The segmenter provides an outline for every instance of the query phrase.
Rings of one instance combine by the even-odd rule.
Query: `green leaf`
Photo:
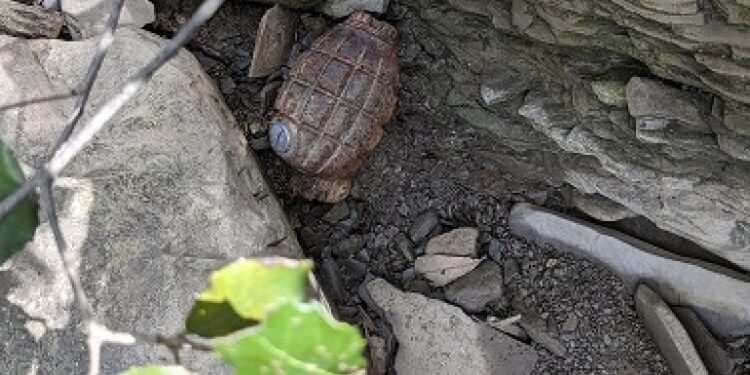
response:
[[[191,311],[186,322],[186,327],[189,332],[205,337],[215,337],[224,336],[241,329],[257,324],[257,321],[253,320],[245,319],[238,315],[228,302],[223,302],[219,303],[202,301],[197,301]]]
[[[187,370],[180,366],[146,366],[148,367],[131,368],[130,370],[121,373],[118,375],[196,375],[196,374]]]
[[[6,261],[15,253],[23,248],[25,244],[31,240],[39,223],[38,214],[39,206],[35,201],[28,197],[24,199],[5,216],[0,219],[0,264]],[[11,150],[0,140],[0,201],[12,193],[24,183],[23,173]]]
[[[284,303],[292,301],[302,301],[305,296],[308,275],[313,266],[311,261],[299,261],[275,258],[271,259],[241,259],[213,273],[210,287],[199,296],[186,322],[186,327],[189,332],[209,337],[221,336],[239,329],[255,324],[263,318],[268,311]]]
[[[335,320],[328,315],[318,303],[307,304],[294,302],[283,305],[269,314],[260,326],[242,331],[232,336],[215,340],[214,349],[229,363],[233,365],[238,375],[274,374],[295,375],[316,375],[351,374],[366,367],[366,361],[363,355],[366,341],[355,327]]]

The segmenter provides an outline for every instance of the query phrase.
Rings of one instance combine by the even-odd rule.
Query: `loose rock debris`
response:
[[[513,202],[530,201],[565,212],[575,206],[559,194],[558,188],[541,185],[515,176],[498,167],[505,161],[490,155],[502,155],[503,145],[499,145],[483,130],[472,128],[444,108],[445,93],[452,93],[451,80],[446,78],[444,68],[454,63],[446,51],[408,7],[396,2],[382,18],[396,25],[402,37],[399,57],[408,74],[403,74],[395,122],[386,129],[384,140],[353,182],[351,196],[345,200],[351,214],[321,218],[335,207],[299,201],[283,193],[292,172],[265,148],[259,150],[260,159],[291,217],[308,256],[325,261],[327,273],[338,269],[337,288],[344,297],[334,304],[341,317],[373,331],[371,352],[381,353],[379,337],[385,342],[385,372],[393,373],[395,356],[409,340],[397,344],[380,309],[358,292],[376,275],[406,293],[418,293],[432,300],[449,300],[448,288],[477,271],[487,262],[496,262],[502,270],[503,296],[480,307],[461,307],[476,321],[482,321],[536,349],[536,364],[526,374],[667,374],[671,372],[636,311],[632,291],[607,268],[512,236],[507,227],[507,214]],[[215,57],[198,56],[218,82],[229,73],[237,85],[233,92],[225,92],[228,103],[251,139],[267,135],[259,92],[266,83],[246,78],[248,54],[253,44],[239,38],[220,43],[207,39],[203,51],[217,51]],[[472,264],[479,260],[477,268],[444,287],[435,287],[416,270],[416,260],[427,253],[429,240],[459,227],[478,229]],[[293,49],[302,51],[334,21],[320,17],[318,13],[302,11]],[[519,323],[529,310],[537,310],[536,329],[564,347],[566,353],[560,357],[529,336]],[[265,8],[233,4],[220,17],[227,24],[243,18],[259,19]],[[743,355],[747,341],[720,338],[720,344],[733,359]],[[486,96],[495,106],[514,105],[525,89],[521,87],[499,103],[496,92],[485,90]],[[522,171],[523,164],[509,165],[513,174]],[[227,26],[212,24],[207,29],[223,31]],[[602,217],[618,218],[607,210]],[[742,364],[733,370],[740,375]],[[499,26],[503,17],[495,17]],[[372,354],[380,362],[380,354]]]

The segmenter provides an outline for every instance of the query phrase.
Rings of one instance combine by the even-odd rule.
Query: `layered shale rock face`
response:
[[[586,193],[600,194],[653,221],[660,227],[690,239],[743,268],[750,271],[750,0],[420,0],[415,2],[403,0],[397,3],[411,7],[453,54],[447,65],[454,89],[444,97],[450,107],[470,123],[493,131],[504,145],[522,152],[537,151],[552,173]]]

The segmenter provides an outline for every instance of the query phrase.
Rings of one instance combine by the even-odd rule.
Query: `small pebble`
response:
[[[227,76],[222,79],[220,83],[220,89],[223,94],[228,95],[226,94],[231,94],[236,89],[236,85],[232,79],[232,78]]]
[[[492,238],[489,243],[488,250],[488,254],[491,259],[496,262],[500,264],[502,260],[502,248],[501,243],[497,238]]]
[[[409,230],[409,235],[412,241],[416,243],[419,243],[426,239],[431,232],[439,225],[439,217],[437,211],[433,209],[430,209],[419,215]]]
[[[358,281],[362,281],[367,274],[368,269],[367,265],[357,260],[351,259],[346,259],[340,262],[348,276],[349,275],[353,280]]]
[[[505,261],[503,265],[503,269],[504,281],[506,285],[510,283],[516,275],[520,274],[520,268],[518,263],[515,258],[510,258]]]
[[[574,313],[570,313],[565,321],[562,326],[562,331],[565,332],[572,332],[576,330],[578,325],[578,318],[576,314]]]
[[[407,284],[416,278],[416,270],[413,268],[409,268],[402,272],[401,277],[402,282],[405,286]]]
[[[341,202],[336,204],[323,216],[323,220],[328,223],[333,225],[344,219],[349,216],[350,210],[346,202]]]
[[[414,255],[411,250],[412,245],[410,241],[404,233],[400,232],[394,236],[393,241],[396,248],[402,256],[410,262],[414,262]]]
[[[337,257],[342,259],[349,258],[358,253],[362,249],[363,245],[363,240],[362,236],[358,235],[353,235],[344,239],[337,244],[333,249],[333,254]]]
[[[409,210],[409,206],[404,202],[402,202],[398,207],[397,209],[399,214],[404,217],[408,216]]]

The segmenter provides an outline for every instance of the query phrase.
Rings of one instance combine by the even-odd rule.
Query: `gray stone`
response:
[[[400,375],[442,374],[447,375],[472,374],[477,375],[521,375],[530,374],[537,360],[537,354],[533,349],[507,336],[484,324],[475,322],[458,308],[437,300],[430,299],[418,294],[401,292],[380,278],[368,283],[367,288],[374,301],[384,310],[386,318],[390,323],[399,342],[399,346],[395,361],[395,371]]]
[[[333,247],[332,252],[336,257],[344,259],[349,258],[361,251],[364,245],[364,240],[362,236],[358,235],[352,235],[342,240],[337,244]]]
[[[622,220],[631,217],[638,216],[625,207],[598,194],[583,194],[577,191],[572,194],[572,201],[575,207],[587,215],[598,220],[608,222]]]
[[[530,313],[522,315],[522,316],[519,322],[520,326],[523,328],[530,338],[551,353],[559,357],[564,358],[567,354],[567,350],[563,344],[548,333],[546,327],[546,323],[539,317],[535,314]]]
[[[526,78],[509,67],[504,69],[495,69],[485,73],[480,88],[480,95],[485,105],[494,105],[499,103],[503,103],[528,90],[528,82]]]
[[[627,84],[626,91],[629,113],[635,117],[670,119],[678,120],[693,130],[704,132],[712,132],[706,124],[699,108],[688,93],[665,85],[657,81],[640,77],[633,77]]]
[[[750,161],[750,137],[729,132],[726,132],[717,134],[717,140],[720,149],[728,155],[736,159],[744,161]]]
[[[403,257],[411,263],[414,259],[414,255],[411,249],[412,245],[410,241],[404,233],[400,232],[394,236],[393,241],[396,248]]]
[[[517,260],[514,258],[508,258],[503,264],[504,283],[507,285],[512,281],[514,277],[520,273],[520,267]]]
[[[328,296],[339,302],[344,302],[346,299],[346,293],[344,284],[338,264],[332,258],[324,258],[320,265],[321,278],[320,282],[324,286],[324,290],[328,291]]]
[[[626,94],[626,84],[618,81],[592,81],[591,86],[592,90],[599,100],[605,104],[618,107],[627,107],[628,104]]]
[[[319,6],[319,10],[332,17],[339,18],[345,17],[356,11],[364,11],[381,14],[386,12],[389,4],[389,0],[325,0]]]
[[[519,340],[525,341],[529,339],[529,338],[526,332],[518,323],[521,318],[520,314],[515,316],[501,320],[493,316],[488,317],[487,322],[488,325],[498,330]]]
[[[419,243],[426,239],[429,235],[439,224],[439,217],[437,211],[433,209],[429,209],[418,216],[409,229],[409,236],[414,243]]]
[[[349,207],[346,202],[339,202],[334,205],[323,217],[322,219],[326,222],[330,224],[335,224],[342,220],[346,218],[350,215],[350,211]]]
[[[637,286],[635,294],[636,309],[643,320],[650,333],[670,367],[675,374],[698,375],[708,375],[708,371],[702,362],[694,345],[685,329],[666,303],[651,289],[644,284]]]
[[[284,7],[277,5],[268,10],[264,15],[258,27],[253,54],[252,62],[248,74],[249,78],[254,78],[267,76],[279,70],[286,62],[291,52],[293,44],[295,26],[297,18],[296,13]]]
[[[425,254],[430,255],[442,255],[464,257],[477,257],[477,240],[479,236],[479,231],[475,228],[458,228],[430,239],[425,250]]]
[[[500,241],[496,238],[492,238],[489,243],[488,248],[488,256],[494,261],[500,263],[502,260],[503,255],[502,254],[502,245]]]
[[[406,202],[402,202],[397,208],[397,210],[401,216],[408,216],[409,211],[409,207],[407,203]]]
[[[563,332],[573,332],[577,329],[578,325],[578,318],[576,314],[571,312],[563,323],[561,328]]]
[[[222,93],[226,95],[230,94],[236,89],[236,85],[232,78],[228,76],[225,76],[220,82],[220,86],[219,86]]]
[[[455,257],[440,255],[425,255],[417,258],[415,262],[415,268],[418,274],[430,281],[433,286],[438,287],[444,286],[450,283],[468,273],[478,266],[483,261],[480,259],[476,259],[464,257]]]
[[[723,375],[728,375],[732,374],[735,366],[735,362],[728,354],[721,345],[706,327],[694,311],[688,307],[678,306],[673,308],[673,311],[680,321],[690,337],[708,370],[712,373]]]
[[[362,280],[366,276],[368,272],[368,267],[366,264],[355,259],[345,259],[338,262],[342,267],[349,278],[349,280],[353,280],[358,282]]]
[[[496,2],[490,2],[486,4],[488,13],[491,17],[492,25],[496,28],[502,30],[506,30],[510,31],[512,27],[511,19],[511,15],[508,9],[506,9],[505,4]]]
[[[107,19],[110,12],[110,2],[106,0],[76,0],[74,1],[61,1],[61,7],[62,11],[74,17],[76,21],[76,25],[83,39],[94,37],[99,35],[104,31]],[[155,12],[153,4],[147,0],[128,0],[124,2],[118,23],[118,27],[125,26],[129,26],[135,28],[140,28],[155,21]]]
[[[474,270],[450,284],[445,289],[445,294],[446,300],[463,308],[466,312],[473,313],[477,313],[482,311],[488,303],[499,300],[503,297],[503,278],[502,271],[499,265],[493,261],[487,259]]]
[[[611,268],[633,291],[639,282],[648,281],[665,300],[670,303],[693,306],[714,332],[722,336],[734,336],[750,334],[750,284],[745,276],[725,268],[704,262],[681,257],[613,230],[584,222],[546,209],[520,202],[511,209],[509,224],[512,232],[542,246],[551,245],[557,249],[590,258]]]
[[[111,329],[146,334],[174,335],[184,330],[184,321],[196,294],[206,287],[210,272],[242,257],[270,256],[301,257],[302,253],[281,207],[265,182],[254,155],[249,154],[242,135],[216,87],[189,52],[182,50],[152,78],[63,172],[54,189],[61,226],[69,246],[67,257],[82,275],[83,287],[94,304],[98,317]],[[49,224],[44,221],[36,231],[35,240],[0,268],[0,336],[8,345],[0,345],[0,374],[14,374],[25,364],[33,363],[39,374],[85,374],[88,362],[80,320],[71,289],[56,251]],[[59,40],[29,40],[0,36],[0,84],[3,104],[24,98],[46,96],[72,90],[80,82],[98,42],[95,38],[74,42]],[[73,106],[73,98],[0,112],[0,136],[26,165],[39,165],[48,154],[55,135],[60,133]],[[146,64],[166,44],[165,40],[145,31],[121,28],[101,69],[82,120],[86,122],[119,88],[133,70]],[[158,363],[171,354],[163,347],[142,343],[103,351],[103,373],[117,373],[137,364]],[[184,357],[189,367],[201,373],[231,374],[218,360],[193,351]],[[26,331],[27,319],[44,323],[47,332],[34,328],[39,341]]]

